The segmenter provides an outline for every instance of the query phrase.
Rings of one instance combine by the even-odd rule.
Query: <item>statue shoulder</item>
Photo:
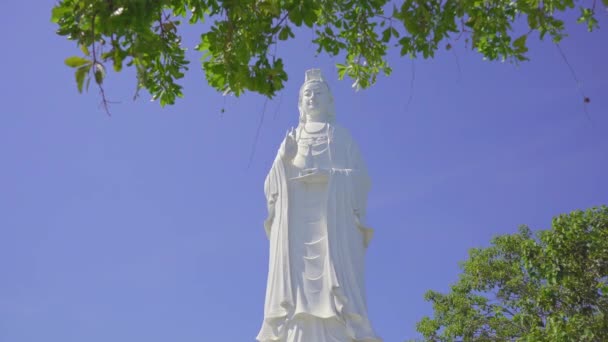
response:
[[[353,139],[351,134],[349,130],[339,125],[334,124],[333,126],[332,124],[332,134],[334,139],[337,140],[345,142],[351,142]]]

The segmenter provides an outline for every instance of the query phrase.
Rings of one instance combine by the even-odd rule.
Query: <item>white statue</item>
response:
[[[367,316],[364,280],[364,255],[373,231],[365,225],[366,200],[370,182],[358,149],[347,130],[334,124],[335,114],[332,95],[318,68],[306,71],[306,79],[300,90],[299,106],[300,120],[298,127],[287,132],[265,182],[265,191],[268,207],[268,217],[264,224],[270,243],[270,256],[263,325],[256,339],[261,342],[381,342],[374,332]]]

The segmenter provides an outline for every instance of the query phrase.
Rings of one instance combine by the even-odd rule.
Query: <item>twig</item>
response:
[[[572,77],[576,83],[577,90],[578,90],[583,99],[583,109],[586,116],[589,121],[592,122],[592,120],[588,112],[587,107],[587,103],[591,101],[590,100],[584,93],[581,87],[581,83],[578,78],[572,66],[568,60],[559,43],[555,44],[562,58],[569,69]]]
[[[415,77],[415,60],[412,59],[411,76],[410,81],[409,94],[407,102],[404,109],[404,113],[406,113],[413,98],[413,93]]]
[[[224,112],[225,114],[225,110],[227,99],[227,95],[224,95],[223,97],[223,101],[222,106],[220,110],[220,116],[223,117]]]
[[[102,97],[102,101],[101,105],[102,105],[107,115],[111,116],[109,109],[109,102],[106,97],[104,89],[101,82],[97,82],[97,78],[95,76],[96,70],[98,63],[103,69],[103,64],[98,61],[97,58],[96,48],[95,41],[95,26],[96,12],[92,17],[91,30],[93,41],[92,46],[93,64],[91,69],[96,82],[98,85],[101,97]],[[91,77],[90,73],[88,77]]]
[[[277,120],[276,119],[278,116],[279,110],[282,102],[283,92],[280,92],[279,97],[279,101],[276,109],[273,115],[273,120]]]
[[[458,74],[458,80],[456,81],[460,82],[462,77],[462,73],[461,68],[459,61],[459,59],[454,49],[452,47],[452,53],[454,54],[455,60],[457,66]]]
[[[282,16],[284,17],[280,18],[276,25],[273,26],[271,30],[272,31],[279,28],[281,24],[285,21],[288,16],[288,12],[287,12]],[[270,39],[271,39],[271,44],[274,43],[275,45],[275,55],[276,53],[276,46],[278,45],[278,41],[277,37],[279,33],[279,30],[277,30],[277,32],[273,34],[272,35]]]
[[[288,16],[288,12],[286,12],[283,17],[279,19],[279,20],[275,26],[275,28],[280,26],[286,19]]]
[[[111,103],[107,100],[104,89],[100,84],[98,84],[101,97],[102,97],[102,102],[101,104],[103,107],[108,116],[111,116],[111,114],[109,110],[109,103]]]
[[[259,136],[264,119],[266,108],[268,102],[268,98],[266,98],[264,102],[260,118],[260,120],[257,127],[255,136],[251,152],[247,166],[247,170],[250,167],[254,157],[258,140],[259,140]]]

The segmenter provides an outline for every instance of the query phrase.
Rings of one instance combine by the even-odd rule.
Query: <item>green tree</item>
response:
[[[427,341],[545,341],[549,342],[572,341],[608,341],[608,207],[604,206],[583,211],[575,211],[568,215],[554,217],[551,230],[538,231],[534,236],[528,227],[521,227],[518,234],[500,236],[493,239],[490,247],[470,250],[469,259],[460,264],[463,272],[447,294],[430,291],[424,297],[433,304],[434,318],[425,317],[417,324],[417,328]]]
[[[526,60],[527,38],[534,33],[558,42],[566,35],[563,21],[558,18],[562,12],[580,8],[579,22],[586,23],[589,30],[597,28],[596,1],[570,0],[407,0],[394,4],[386,0],[144,0],[61,0],[52,10],[52,21],[58,25],[57,33],[75,41],[82,51],[82,56],[67,57],[66,64],[74,68],[77,87],[80,92],[93,80],[101,87],[106,74],[106,64],[111,64],[117,73],[125,64],[136,69],[138,90],[144,88],[162,105],[173,104],[182,94],[182,88],[177,82],[189,68],[179,29],[185,19],[191,24],[214,20],[201,34],[197,48],[202,54],[202,65],[208,83],[219,91],[238,95],[246,91],[253,91],[268,97],[274,96],[287,79],[281,58],[273,54],[275,44],[295,37],[293,29],[304,25],[314,30],[317,52],[344,56],[344,62],[337,65],[339,77],[349,76],[357,87],[366,88],[374,83],[379,73],[391,74],[386,57],[388,46],[398,47],[402,56],[431,58],[439,48],[450,49],[456,41],[466,44],[490,60],[507,60],[517,62]],[[520,20],[526,27],[520,32],[513,25]],[[608,0],[603,0],[598,6],[608,6]]]

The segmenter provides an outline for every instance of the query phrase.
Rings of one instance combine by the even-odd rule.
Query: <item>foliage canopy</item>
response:
[[[100,87],[106,75],[106,64],[111,64],[118,73],[124,65],[136,67],[137,89],[145,88],[161,105],[172,104],[182,95],[182,88],[177,82],[189,68],[179,29],[183,20],[193,24],[214,20],[202,34],[196,49],[202,53],[202,66],[208,83],[219,91],[237,95],[250,90],[272,98],[283,86],[287,78],[282,59],[274,54],[274,47],[282,41],[294,38],[294,27],[306,26],[312,29],[317,52],[344,56],[344,62],[337,65],[340,80],[345,76],[353,78],[355,87],[366,88],[374,83],[379,73],[390,74],[391,70],[386,59],[389,46],[398,47],[402,56],[431,58],[439,48],[450,49],[455,41],[463,42],[490,60],[525,61],[527,49],[526,39],[535,32],[542,38],[548,35],[557,43],[566,35],[563,21],[558,18],[561,12],[580,7],[579,22],[585,23],[590,31],[597,27],[596,2],[577,0],[407,0],[391,4],[388,0],[146,0],[62,0],[53,8],[51,20],[58,25],[57,33],[75,41],[84,55],[66,58],[66,64],[74,69],[79,92],[93,79]],[[518,34],[514,27],[515,21],[521,21],[527,28]],[[608,0],[602,0],[604,6],[608,6]]]
[[[469,259],[461,264],[463,272],[448,294],[429,291],[424,297],[433,304],[434,318],[425,317],[418,323],[417,328],[427,341],[537,341],[541,342],[580,341],[608,341],[608,207],[604,206],[583,211],[575,211],[568,215],[562,215],[553,219],[552,229],[538,232],[535,238],[528,227],[521,227],[518,234],[500,236],[494,239],[490,247],[470,250]]]

